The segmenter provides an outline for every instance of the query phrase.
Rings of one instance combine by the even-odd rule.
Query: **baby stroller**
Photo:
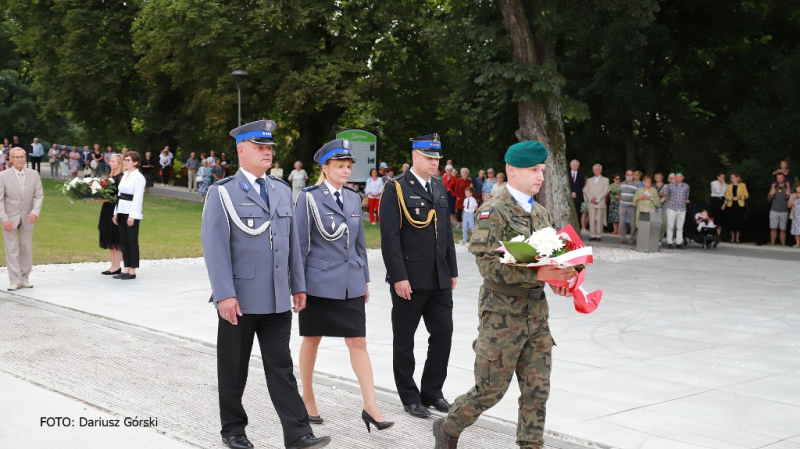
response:
[[[688,247],[691,240],[702,245],[704,249],[717,249],[719,242],[719,238],[716,226],[712,220],[705,223],[697,223],[700,220],[702,211],[708,211],[709,206],[701,202],[692,202],[687,205],[687,210],[684,229],[689,231],[685,235],[684,242],[684,246]]]

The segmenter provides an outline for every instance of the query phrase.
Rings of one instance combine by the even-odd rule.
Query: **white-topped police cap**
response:
[[[248,123],[237,128],[231,131],[230,135],[235,138],[237,144],[243,141],[249,141],[261,145],[277,145],[273,140],[273,132],[277,127],[277,123],[272,120],[260,120],[254,122]]]
[[[327,143],[316,152],[314,156],[314,160],[321,165],[325,164],[328,160],[340,160],[347,159],[352,160],[355,164],[355,159],[351,153],[351,142],[347,139],[337,139]]]
[[[438,133],[434,133],[428,135],[416,137],[409,139],[412,143],[412,148],[425,156],[433,158],[442,158],[442,145]]]

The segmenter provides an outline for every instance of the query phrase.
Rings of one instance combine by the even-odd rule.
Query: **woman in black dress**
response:
[[[121,265],[122,255],[120,243],[120,239],[118,227],[112,221],[114,215],[115,203],[105,200],[97,200],[103,202],[98,226],[99,234],[99,243],[101,248],[110,250],[111,267],[100,274],[105,275],[116,275],[121,273]],[[118,154],[113,154],[109,159],[109,165],[111,169],[110,179],[114,179],[114,186],[118,186],[123,176],[122,165],[122,156]]]
[[[365,305],[369,298],[369,275],[360,195],[344,186],[352,170],[353,158],[349,151],[349,142],[342,138],[327,143],[313,157],[323,168],[316,186],[305,189],[297,198],[294,218],[299,238],[306,279],[307,306],[298,314],[300,331],[303,341],[300,351],[299,363],[303,387],[303,399],[312,424],[322,424],[317,408],[313,388],[313,375],[317,352],[322,337],[343,337],[348,348],[352,367],[360,384],[364,405],[361,416],[370,431],[370,424],[381,430],[391,427],[393,423],[384,421],[376,402],[372,369],[366,346],[366,316]]]

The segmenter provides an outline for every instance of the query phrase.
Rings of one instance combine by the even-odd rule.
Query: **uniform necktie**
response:
[[[343,212],[343,202],[341,201],[340,192],[338,192],[338,191],[334,193],[335,199],[336,197],[336,202],[342,212]]]
[[[528,201],[528,205],[529,203],[532,207],[534,203],[535,203],[534,198],[532,195]]]
[[[21,197],[24,196],[25,189],[25,185],[24,176],[21,172],[17,174],[18,185]]]
[[[428,194],[432,199],[433,197],[431,187],[431,185],[430,180],[428,183],[427,181],[425,188]]]
[[[256,181],[259,184],[260,188],[260,195],[267,207],[268,209],[269,207],[269,201],[266,190],[266,181],[262,178],[257,178]]]

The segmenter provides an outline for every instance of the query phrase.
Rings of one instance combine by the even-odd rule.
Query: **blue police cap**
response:
[[[412,148],[425,156],[433,158],[442,158],[442,146],[437,133],[427,135],[409,139],[412,143]]]
[[[237,144],[243,141],[248,141],[262,145],[277,145],[272,139],[273,137],[272,133],[277,127],[277,123],[271,120],[260,120],[254,122],[248,123],[237,128],[231,131],[230,135],[235,138]]]
[[[325,164],[328,160],[334,160],[351,159],[355,164],[355,159],[350,152],[351,144],[349,140],[345,139],[337,139],[327,143],[316,152],[314,156],[314,160],[321,165]]]

